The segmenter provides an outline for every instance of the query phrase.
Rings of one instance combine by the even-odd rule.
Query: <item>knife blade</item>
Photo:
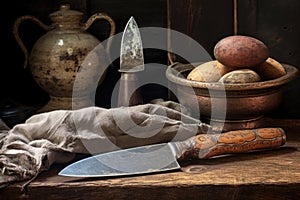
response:
[[[141,38],[138,26],[136,22],[132,16],[130,18],[126,25],[122,35],[120,53],[120,69],[118,70],[121,74],[120,81],[118,99],[118,106],[129,106],[136,105],[144,103],[143,102],[140,90],[138,86],[138,77],[136,73],[144,70],[144,62],[143,47]]]
[[[58,173],[62,176],[81,177],[106,177],[145,174],[181,169],[180,165],[178,161],[190,158],[191,159],[204,159],[211,158],[215,156],[227,154],[242,153],[258,150],[276,148],[285,144],[286,140],[286,134],[284,130],[280,128],[256,128],[258,129],[229,131],[221,134],[199,134],[184,141],[180,141],[149,145],[119,150],[92,156],[85,158],[67,166]]]

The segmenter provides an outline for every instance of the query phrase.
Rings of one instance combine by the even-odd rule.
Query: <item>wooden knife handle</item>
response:
[[[118,107],[123,106],[130,106],[139,105],[143,103],[143,101],[140,90],[138,86],[138,80],[137,76],[135,72],[122,72],[121,75],[119,88],[118,99]]]
[[[224,133],[218,134],[200,134],[178,144],[176,149],[181,149],[181,152],[177,159],[182,159],[188,157],[201,158],[199,159],[209,158],[214,156],[226,154],[241,153],[256,150],[266,149],[271,148],[275,148],[284,145],[286,141],[286,135],[284,130],[280,128],[257,128],[259,129],[245,130],[241,130],[229,131]]]

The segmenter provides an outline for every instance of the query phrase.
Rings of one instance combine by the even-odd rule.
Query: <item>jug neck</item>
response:
[[[79,30],[77,31],[83,30],[83,27],[80,22],[76,22],[72,21],[71,22],[67,22],[55,23],[52,24],[53,28],[59,30]]]
[[[49,17],[53,23],[52,22],[53,27],[59,29],[64,30],[68,29],[73,30],[78,30],[82,29],[81,21],[83,17],[83,13],[78,11],[72,10],[70,10],[70,5],[68,4],[65,4],[61,5],[59,10],[50,14]]]

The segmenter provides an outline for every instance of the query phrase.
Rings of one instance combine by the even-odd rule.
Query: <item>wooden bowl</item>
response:
[[[277,109],[281,103],[283,98],[284,86],[291,81],[297,76],[298,72],[297,68],[287,64],[283,64],[287,73],[283,76],[272,80],[249,83],[233,84],[223,84],[219,82],[215,82],[209,83],[190,80],[186,78],[189,72],[195,67],[191,64],[174,63],[166,69],[166,76],[169,82],[170,93],[174,95],[172,100],[176,100],[188,109],[193,117],[198,118],[207,123],[217,126],[225,131],[239,129],[257,128],[263,126],[261,119],[266,114]]]

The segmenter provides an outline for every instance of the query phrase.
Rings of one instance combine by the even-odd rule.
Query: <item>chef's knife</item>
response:
[[[284,130],[280,128],[257,128],[259,129],[230,131],[220,134],[199,134],[184,141],[180,141],[157,144],[138,147],[114,151],[93,156],[80,160],[69,165],[59,172],[59,175],[75,177],[103,177],[129,175],[133,175],[160,172],[171,170],[180,169],[179,160],[190,158],[191,159],[205,159],[224,154],[242,153],[257,150],[276,148],[285,144],[286,140],[286,135]]]
[[[140,34],[138,26],[136,22],[132,16],[127,23],[122,36],[120,54],[120,67],[119,72],[121,73],[119,89],[118,102],[118,106],[129,106],[136,105],[144,103],[143,102],[140,90],[138,86],[138,79],[137,72],[144,70],[144,63],[143,48]]]

